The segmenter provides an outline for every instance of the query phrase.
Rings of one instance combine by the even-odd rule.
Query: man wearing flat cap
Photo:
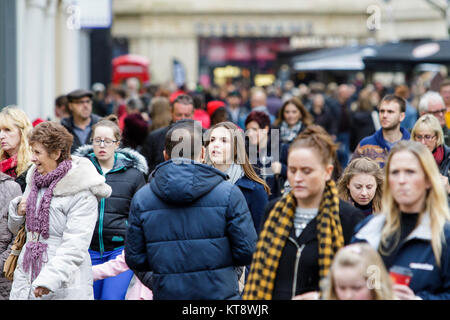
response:
[[[63,118],[60,123],[72,134],[74,138],[71,150],[72,154],[79,146],[90,143],[89,142],[92,126],[100,120],[99,116],[92,113],[92,102],[93,94],[90,90],[78,89],[71,92],[67,95],[69,106],[70,117]]]

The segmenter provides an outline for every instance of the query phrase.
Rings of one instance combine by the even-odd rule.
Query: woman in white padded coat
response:
[[[8,226],[12,233],[16,234],[22,224],[26,221],[27,241],[20,254],[10,294],[10,300],[41,299],[55,299],[84,300],[93,299],[93,284],[91,262],[88,250],[98,215],[98,201],[104,197],[109,197],[111,189],[89,160],[69,155],[73,137],[62,125],[49,121],[37,125],[30,134],[29,141],[32,148],[32,166],[28,172],[26,180],[27,184],[24,194],[10,201]]]

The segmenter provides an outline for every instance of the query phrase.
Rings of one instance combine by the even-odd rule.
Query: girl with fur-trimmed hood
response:
[[[111,120],[104,119],[98,122],[92,129],[92,145],[84,145],[77,149],[75,154],[89,159],[95,166],[98,172],[106,178],[106,183],[112,187],[112,195],[107,199],[101,199],[98,211],[99,215],[90,246],[90,253],[93,265],[101,264],[114,259],[123,252],[130,203],[134,195],[145,183],[145,176],[148,170],[145,158],[137,152],[128,148],[119,148],[121,136],[116,117],[111,115]],[[133,272],[129,270],[116,276],[94,282],[94,295],[96,300],[124,300]]]

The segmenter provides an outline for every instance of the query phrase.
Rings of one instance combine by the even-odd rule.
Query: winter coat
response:
[[[116,276],[130,269],[126,263],[124,251],[122,251],[122,254],[118,256],[114,259],[99,265],[92,266],[93,277],[94,281]],[[137,278],[134,278],[134,284],[128,289],[125,300],[152,300],[153,296],[152,291],[147,287],[143,285],[141,281]]]
[[[444,144],[443,146],[444,148],[444,156],[443,160],[440,165],[439,168],[440,173],[448,178],[450,183],[450,147]]]
[[[142,154],[146,159],[149,169],[149,174],[153,171],[158,164],[164,162],[163,151],[164,149],[165,137],[170,128],[169,126],[160,128],[149,133],[143,145]]]
[[[10,201],[18,196],[23,195],[19,184],[15,182],[13,178],[6,174],[0,172],[0,300],[8,300],[12,282],[4,277],[3,270],[4,264],[11,251],[11,246],[15,238],[8,228],[8,209]]]
[[[309,291],[319,291],[319,267],[318,263],[319,255],[318,250],[317,227],[317,219],[313,218],[306,226],[300,235],[296,238],[295,229],[296,228],[292,227],[288,238],[282,251],[274,284],[272,299],[277,300],[290,300],[293,296],[305,293]],[[345,244],[349,244],[354,233],[353,231],[356,225],[364,219],[364,215],[357,209],[344,201],[339,200],[339,215],[341,222]],[[265,221],[279,198],[271,201],[266,209]],[[300,252],[298,262],[296,262],[296,256]],[[294,284],[294,279],[298,280]],[[295,269],[296,264],[299,267]]]
[[[88,251],[98,214],[98,202],[101,198],[108,197],[111,193],[111,189],[105,182],[105,178],[98,174],[95,168],[88,159],[72,156],[72,167],[62,179],[55,186],[49,210],[49,238],[44,240],[41,236],[40,241],[48,244],[47,253],[48,259],[42,265],[41,271],[35,280],[31,283],[30,272],[25,272],[23,268],[23,260],[26,244],[20,254],[11,290],[10,299],[18,300],[35,299],[34,292],[35,287],[44,287],[50,290],[49,294],[43,296],[42,299],[49,300],[57,299],[72,300],[86,300],[93,299],[93,283],[90,257]],[[19,196],[10,202],[8,226],[13,234],[17,234],[19,228],[24,223],[25,217],[17,215],[17,206],[23,197]],[[23,196],[28,197],[31,190],[31,179],[36,168],[34,163],[27,174],[27,186]],[[39,203],[46,188],[39,189],[37,201]],[[32,233],[27,231],[27,242],[32,240]]]
[[[448,246],[450,242],[450,224],[448,221],[444,226],[444,236],[446,243],[442,244],[441,264],[440,268],[437,266],[431,244],[431,233],[430,216],[426,212],[419,224],[407,237],[400,245],[399,250],[396,255],[394,265],[409,268],[413,274],[409,287],[413,290],[416,295],[425,300],[450,300],[450,249]],[[355,228],[355,235],[352,242],[368,242],[374,249],[378,250],[381,237],[381,233],[385,220],[384,214],[378,214],[373,216],[369,216]]]
[[[137,152],[129,148],[117,149],[115,155],[114,167],[104,175],[93,150],[92,145],[84,145],[76,150],[75,155],[86,157],[93,163],[100,174],[105,176],[107,184],[112,188],[112,192],[109,198],[100,200],[98,211],[99,213],[98,218],[90,246],[90,249],[99,252],[112,251],[124,246],[128,216],[131,200],[134,195],[145,183],[144,177],[147,173],[148,168],[145,158]]]
[[[376,131],[374,123],[372,117],[372,113],[368,111],[356,111],[352,113],[351,125],[350,130],[350,150],[353,151],[355,150],[359,142],[364,138],[371,135]]]
[[[236,181],[236,186],[238,186],[243,194],[246,200],[249,210],[251,214],[255,229],[258,235],[260,230],[259,228],[262,219],[264,215],[264,210],[268,202],[268,195],[265,190],[263,185],[254,181],[245,176]]]
[[[382,169],[384,167],[390,148],[383,136],[382,129],[378,129],[373,135],[366,137],[360,141],[357,147],[352,156],[351,161],[356,158],[363,157],[368,157],[376,161]],[[402,134],[402,140],[410,140],[410,134],[405,128],[400,127]]]
[[[255,250],[257,237],[246,201],[239,188],[226,180],[227,176],[213,167],[190,160],[177,158],[158,165],[152,175],[151,182],[139,190],[134,197],[131,206],[125,249],[126,264],[132,269],[139,271],[153,271],[153,296],[155,300],[239,299],[238,278],[234,267],[248,265]]]
[[[72,117],[66,117],[68,118],[63,118],[60,123],[72,134],[73,138],[73,142],[71,148],[71,153],[75,152],[78,148],[79,147],[89,142],[90,134],[88,134],[88,137],[86,141],[81,141],[75,133],[74,130],[75,125]],[[94,124],[95,124],[101,119],[98,115],[94,114],[91,114],[91,122],[89,126],[91,129]]]

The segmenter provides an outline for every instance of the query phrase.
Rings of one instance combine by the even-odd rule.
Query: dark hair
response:
[[[406,111],[406,100],[401,97],[393,94],[389,94],[385,96],[384,96],[380,102],[378,108],[378,110],[380,106],[385,103],[395,102],[399,105],[401,113]]]
[[[188,95],[184,94],[179,94],[175,99],[172,104],[173,106],[176,103],[180,103],[184,105],[194,105],[194,103],[192,97]]]
[[[55,100],[55,105],[59,107],[65,107],[66,110],[68,110],[69,101],[68,100],[67,95],[59,95]]]
[[[172,159],[172,153],[177,145],[181,143],[185,146],[190,142],[189,149],[190,147],[190,154],[186,154],[183,145],[180,149],[180,152],[179,152],[173,156],[178,157],[185,158],[193,160],[196,159],[199,155],[201,151],[203,134],[202,131],[201,124],[197,121],[190,119],[182,119],[170,125],[169,129],[165,137],[165,150],[168,157]]]
[[[252,111],[247,117],[245,121],[245,125],[246,127],[249,122],[253,121],[257,122],[261,130],[268,126],[270,129],[270,119],[268,115],[264,112],[258,111]]]
[[[211,125],[212,126],[219,123],[224,122],[229,120],[228,117],[228,113],[225,107],[219,107],[218,109],[214,111],[210,118],[211,122],[210,126]]]
[[[113,92],[118,95],[123,99],[127,98],[126,97],[126,91],[124,89],[120,88],[115,88],[114,87]]]
[[[276,120],[274,122],[274,126],[280,126],[282,122],[284,119],[284,111],[287,105],[289,104],[293,104],[299,111],[301,115],[300,119],[305,126],[307,126],[313,123],[313,118],[312,116],[304,106],[300,99],[294,97],[284,102],[282,106],[278,111]]]
[[[35,143],[41,143],[46,150],[48,154],[60,151],[61,153],[60,157],[56,160],[58,164],[67,159],[71,159],[71,148],[73,141],[73,136],[68,131],[65,127],[58,123],[53,121],[46,121],[39,124],[33,128],[28,137],[31,146]]]

